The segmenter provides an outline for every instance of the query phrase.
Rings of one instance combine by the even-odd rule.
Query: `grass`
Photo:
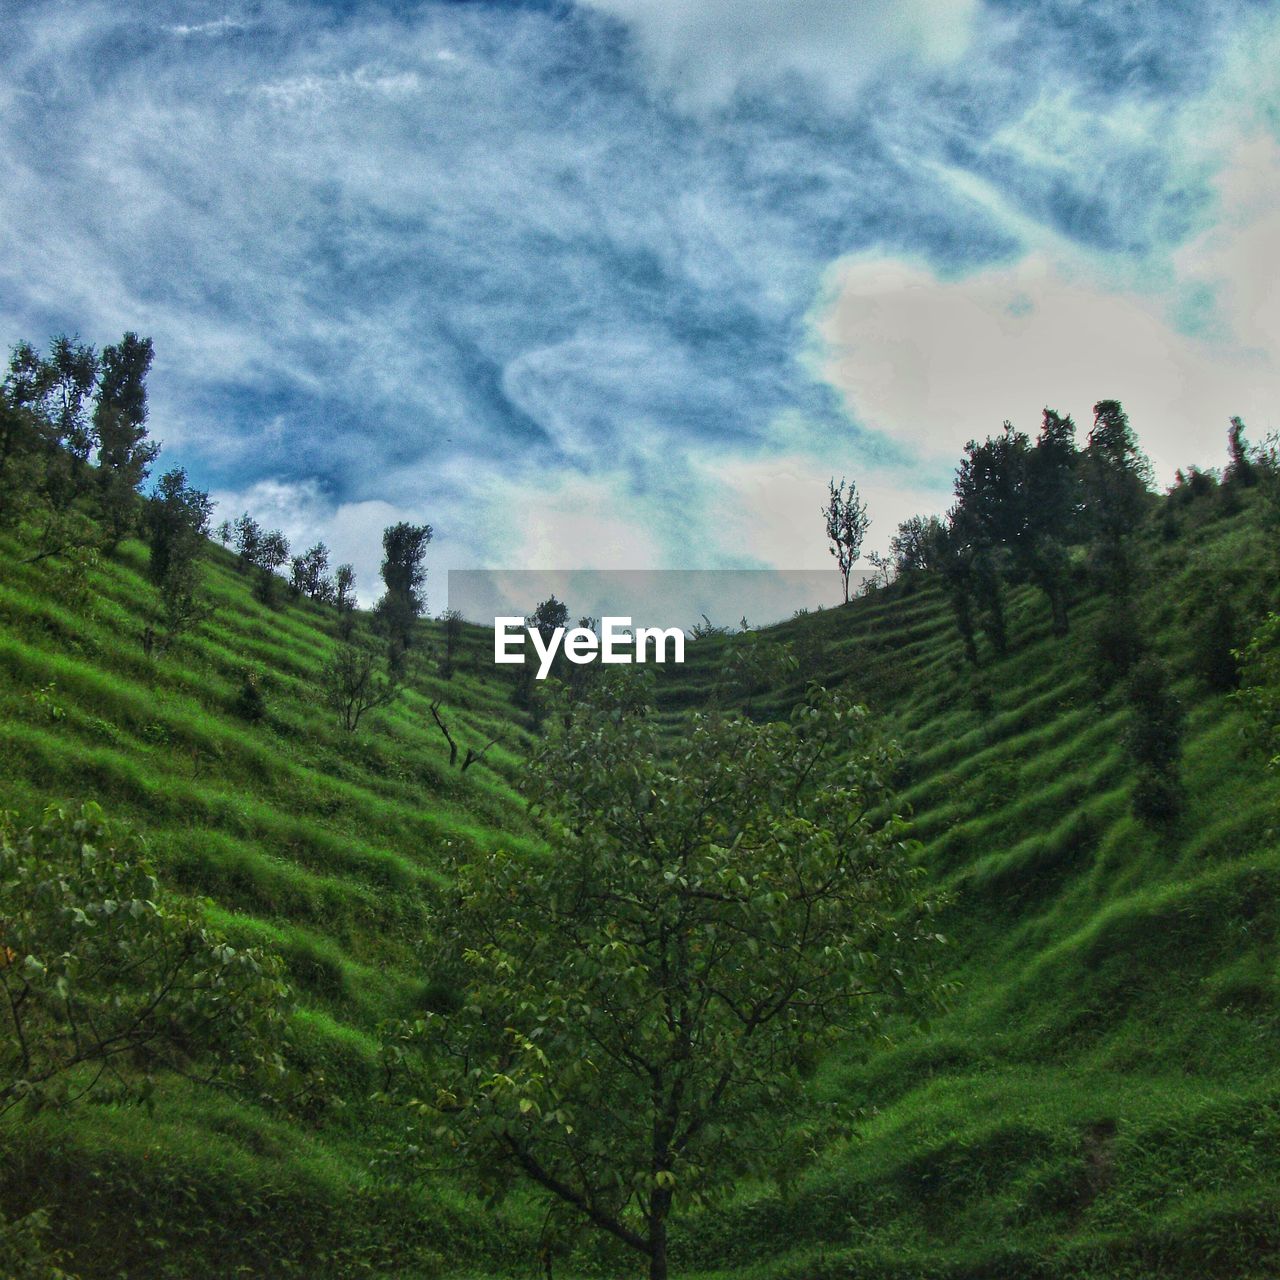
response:
[[[848,689],[876,710],[907,749],[900,782],[931,881],[947,889],[954,1002],[930,1027],[897,1026],[888,1046],[826,1062],[812,1084],[818,1095],[855,1102],[864,1117],[855,1139],[824,1148],[794,1187],[743,1186],[728,1205],[681,1222],[672,1245],[675,1274],[717,1277],[1250,1277],[1280,1272],[1280,788],[1246,749],[1235,704],[1198,678],[1196,603],[1205,581],[1226,582],[1254,612],[1276,585],[1249,498],[1230,512],[1211,493],[1150,528],[1152,644],[1172,664],[1187,713],[1185,813],[1166,831],[1146,830],[1130,814],[1131,775],[1121,743],[1127,713],[1115,692],[1095,687],[1087,641],[1100,607],[1080,580],[1069,638],[1052,637],[1041,597],[1021,588],[1010,599],[1010,654],[969,669],[942,594],[907,584],[776,627],[802,658],[792,679],[751,693],[752,715],[785,714],[812,675]],[[166,1085],[153,1115],[108,1105],[8,1126],[0,1199],[9,1214],[50,1202],[60,1238],[86,1276],[137,1275],[233,1274],[524,1276],[535,1274],[538,1218],[520,1201],[491,1214],[435,1173],[400,1181],[380,1153],[397,1142],[395,1117],[368,1101],[379,1077],[379,1023],[420,1009],[431,984],[418,941],[428,926],[421,889],[439,881],[451,850],[503,843],[534,855],[540,848],[519,798],[520,771],[534,739],[473,630],[457,675],[446,683],[425,663],[411,691],[352,736],[315,699],[316,674],[334,647],[331,618],[307,603],[263,608],[227,554],[214,549],[209,579],[219,611],[179,652],[151,665],[138,642],[151,599],[142,547],[127,543],[79,595],[41,566],[14,567],[0,587],[0,781],[8,806],[24,811],[90,797],[143,828],[166,880],[212,900],[211,917],[231,933],[278,948],[302,997],[295,1028],[299,1050],[337,1086],[347,1105],[298,1121],[178,1083]],[[664,724],[707,701],[733,638],[701,641],[658,685]],[[482,764],[459,776],[426,707],[437,696],[464,743],[499,742]],[[248,669],[261,673],[268,714],[257,724],[236,717],[235,698]],[[568,1270],[616,1276],[617,1257],[585,1244]]]

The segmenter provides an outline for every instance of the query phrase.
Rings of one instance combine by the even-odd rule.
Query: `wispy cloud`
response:
[[[308,537],[332,523],[347,555],[375,572],[379,521],[392,511],[437,525],[436,564],[584,563],[605,553],[633,564],[737,564],[821,553],[816,517],[791,483],[770,490],[762,479],[774,464],[792,476],[846,471],[874,477],[885,513],[947,481],[937,439],[867,361],[876,350],[913,351],[943,368],[956,341],[933,306],[883,305],[872,333],[851,272],[873,270],[942,307],[969,291],[993,344],[992,382],[1004,378],[997,316],[1021,293],[1041,310],[1086,286],[1168,327],[1177,365],[1192,377],[1203,366],[1175,347],[1249,279],[1238,260],[1259,251],[1242,225],[1220,244],[1232,217],[1218,180],[1245,126],[1219,112],[1226,93],[1259,104],[1252,128],[1267,132],[1263,62],[1239,57],[1245,23],[1254,49],[1276,23],[1244,6],[1188,0],[1175,24],[1161,8],[1095,0],[1086,5],[872,4],[595,0],[584,6],[431,3],[396,9],[265,0],[246,17],[197,5],[24,5],[1,58],[9,94],[0,128],[0,323],[9,342],[67,328],[104,342],[131,326],[155,337],[154,422],[171,455],[232,504],[259,504]],[[747,537],[729,513],[746,500],[770,505],[758,527],[814,526],[805,537]],[[1244,325],[1242,302],[1223,341],[1234,355],[1271,338]],[[1221,136],[1199,148],[1192,140],[1210,117]]]

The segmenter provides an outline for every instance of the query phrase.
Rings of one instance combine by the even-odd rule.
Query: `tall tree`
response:
[[[375,609],[376,615],[388,638],[389,655],[396,673],[402,671],[406,653],[412,643],[414,625],[427,606],[423,590],[426,580],[425,551],[432,538],[432,526],[400,522],[386,528],[383,535],[384,556],[381,571],[386,590]]]
[[[698,717],[675,742],[613,681],[594,681],[538,759],[532,787],[556,855],[545,859],[483,849],[457,865],[454,886],[440,897],[438,972],[461,996],[449,1013],[429,1013],[388,1047],[417,1116],[489,1193],[521,1183],[643,1256],[652,1280],[666,1279],[668,1227],[673,1211],[727,1193],[746,1175],[783,1172],[808,1147],[791,1120],[821,1110],[806,1083],[816,1058],[834,1041],[870,1043],[886,1015],[908,1012],[933,993],[932,956],[940,942],[924,895],[887,788],[893,760],[859,707],[817,689],[788,722],[761,724],[722,715]]]
[[[159,445],[147,438],[146,420],[148,415],[146,380],[153,358],[152,340],[126,331],[120,343],[103,348],[92,420],[98,447],[100,504],[109,547],[113,549],[131,528],[137,512],[137,492],[159,452]]]
[[[836,560],[841,580],[844,603],[850,601],[850,581],[852,569],[861,555],[861,549],[869,524],[866,506],[858,495],[855,482],[850,481],[847,485],[843,477],[838,486],[833,477],[829,482],[829,495],[827,505],[822,508],[827,536],[830,543],[829,551]]]
[[[213,504],[207,493],[189,485],[184,468],[174,468],[163,475],[153,490],[146,509],[145,524],[150,546],[149,574],[160,595],[160,651],[164,650],[179,636],[209,616],[212,609],[199,593],[199,561],[205,550]],[[157,647],[155,627],[149,627],[143,644],[149,654]]]
[[[1152,469],[1139,444],[1120,401],[1104,400],[1094,405],[1094,423],[1082,458],[1087,507],[1094,540],[1094,569],[1103,587],[1114,596],[1126,598],[1137,583],[1137,559],[1133,536],[1151,501]]]
[[[353,566],[349,562],[337,566],[334,577],[334,603],[338,616],[338,633],[342,640],[349,641],[354,632],[357,601],[355,583],[356,578]]]

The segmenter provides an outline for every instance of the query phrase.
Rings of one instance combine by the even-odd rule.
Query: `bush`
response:
[[[5,1259],[3,1273],[7,1280],[70,1280],[68,1274],[58,1264],[62,1257],[61,1252],[49,1249],[46,1239],[49,1230],[48,1215],[44,1210],[38,1210],[18,1219],[8,1219],[0,1212],[0,1258]]]
[[[255,671],[246,671],[233,702],[232,709],[237,716],[251,723],[260,723],[266,717],[266,703],[262,688],[261,676]]]

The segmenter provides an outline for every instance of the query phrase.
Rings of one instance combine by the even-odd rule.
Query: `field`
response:
[[[1071,635],[1054,637],[1042,598],[1026,587],[1012,595],[1009,656],[966,665],[945,598],[933,583],[903,581],[845,606],[798,617],[756,639],[792,641],[801,669],[785,681],[743,692],[755,717],[786,713],[811,675],[865,699],[907,750],[899,785],[930,880],[952,894],[944,923],[955,996],[928,1028],[903,1026],[873,1055],[823,1064],[812,1088],[857,1101],[865,1116],[854,1141],[821,1151],[794,1187],[744,1186],[726,1207],[681,1220],[672,1242],[676,1275],[788,1278],[1274,1276],[1280,1269],[1280,789],[1246,742],[1239,706],[1199,674],[1206,591],[1229,591],[1247,611],[1270,571],[1251,493],[1229,504],[1216,492],[1163,506],[1143,534],[1151,565],[1142,607],[1187,713],[1184,813],[1168,831],[1151,831],[1132,817],[1123,704],[1094,680],[1089,637],[1101,609],[1078,572]],[[468,630],[457,674],[445,682],[428,657],[401,698],[347,734],[317,696],[317,673],[334,648],[332,612],[304,602],[262,606],[228,553],[213,547],[207,572],[218,612],[177,650],[152,663],[139,642],[151,600],[144,546],[130,541],[81,580],[47,561],[25,566],[10,534],[0,589],[0,783],[3,806],[32,818],[44,805],[92,799],[143,831],[167,884],[209,899],[210,917],[230,934],[280,951],[300,996],[295,1041],[341,1103],[293,1116],[174,1081],[153,1107],[93,1106],[4,1120],[0,1204],[10,1218],[46,1205],[69,1270],[88,1276],[358,1275],[536,1276],[540,1216],[518,1196],[496,1211],[458,1192],[446,1171],[408,1169],[396,1156],[397,1115],[369,1098],[380,1084],[379,1025],[421,1009],[432,985],[417,944],[427,924],[420,888],[437,881],[449,850],[500,844],[532,855],[540,847],[517,788],[535,736],[488,657],[489,633]],[[660,707],[671,732],[711,695],[740,636],[695,642],[688,663],[659,682]],[[460,774],[428,709],[435,698],[462,748],[496,742],[482,763]],[[555,1273],[621,1275],[617,1258],[586,1241]],[[246,680],[263,692],[262,718],[245,714]],[[442,645],[440,624],[425,623],[419,651]]]

